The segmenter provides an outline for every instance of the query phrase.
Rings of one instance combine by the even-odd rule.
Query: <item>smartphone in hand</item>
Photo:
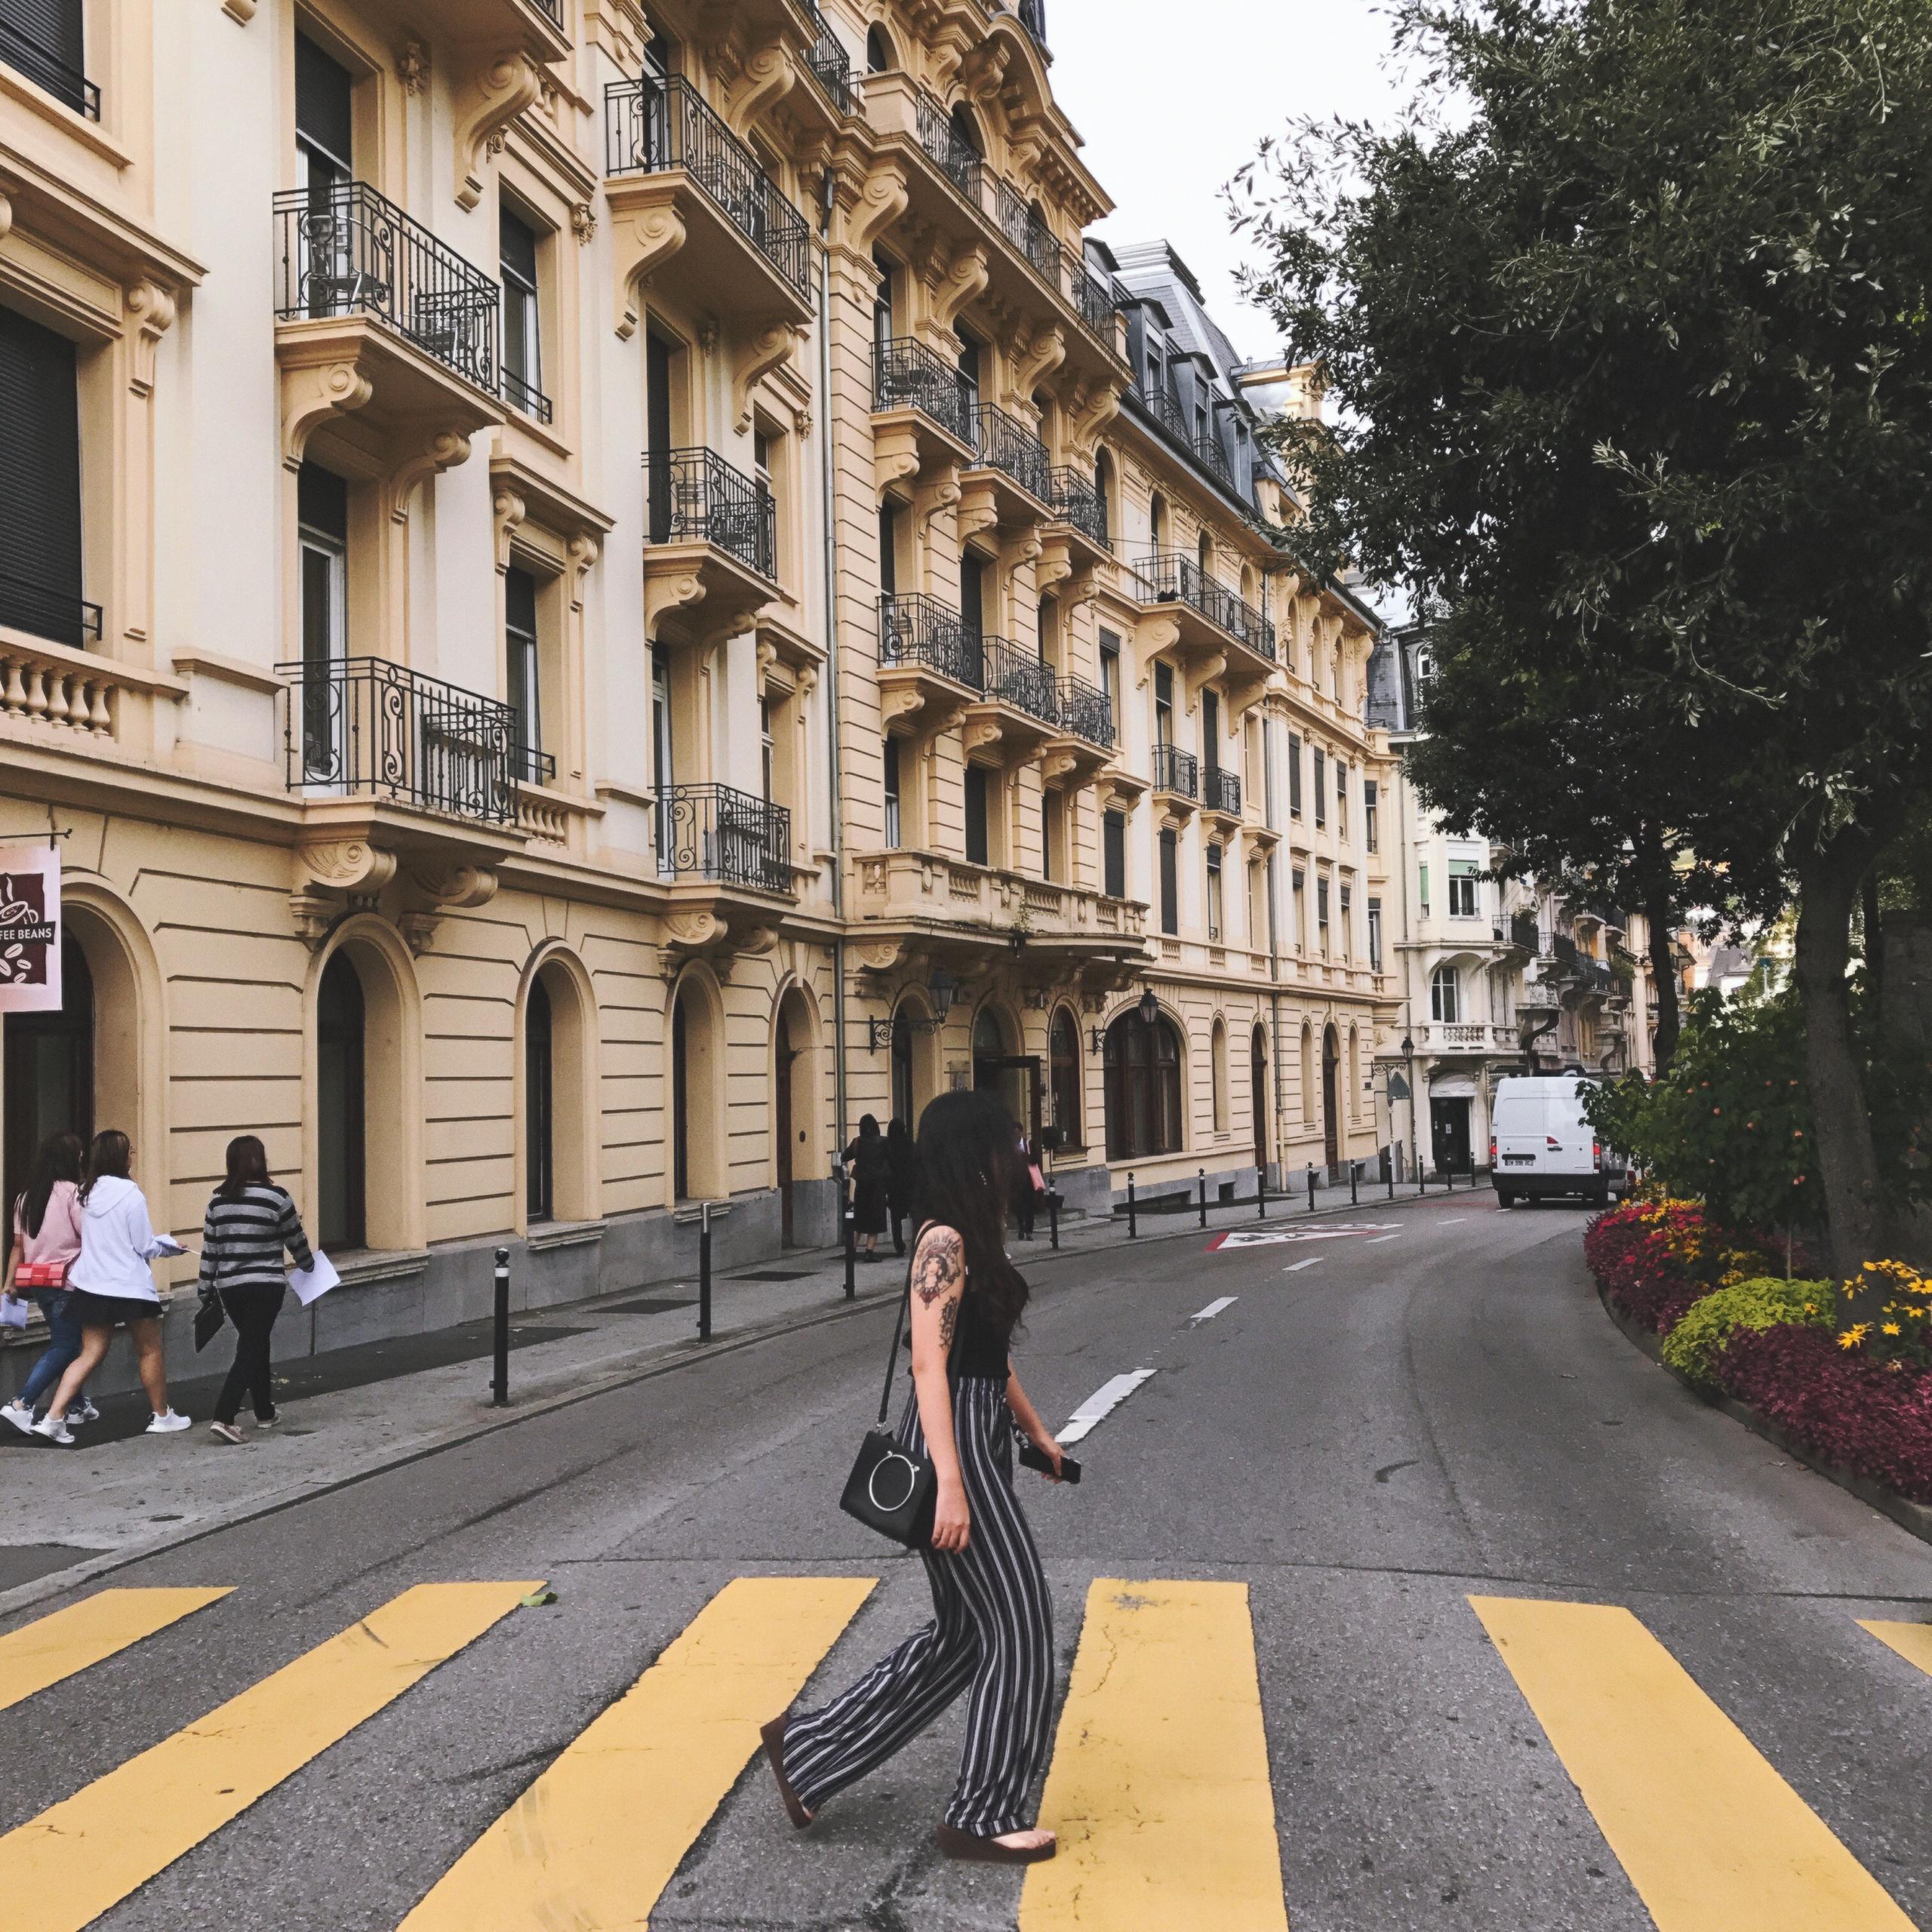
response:
[[[1018,1459],[1023,1466],[1050,1475],[1054,1473],[1052,1459],[1029,1440],[1023,1437],[1017,1437]],[[1060,1481],[1076,1485],[1081,1481],[1081,1469],[1079,1462],[1063,1452],[1059,1472]]]

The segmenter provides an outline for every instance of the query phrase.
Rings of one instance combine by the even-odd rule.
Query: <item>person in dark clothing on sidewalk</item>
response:
[[[225,1444],[239,1444],[245,1439],[235,1421],[245,1392],[251,1398],[258,1426],[271,1427],[279,1420],[272,1394],[271,1334],[287,1294],[285,1248],[303,1271],[313,1269],[314,1258],[292,1198],[269,1175],[263,1143],[254,1135],[232,1139],[226,1150],[226,1177],[211,1198],[205,1217],[199,1288],[204,1300],[217,1295],[237,1334],[235,1358],[215,1407],[211,1432]]]
[[[859,1134],[844,1152],[853,1186],[854,1232],[864,1242],[860,1254],[866,1260],[878,1259],[877,1239],[888,1227],[887,1208],[890,1171],[886,1145],[875,1117],[869,1113],[861,1117]]]
[[[905,1254],[904,1226],[909,1220],[916,1227],[921,1218],[919,1201],[923,1191],[920,1156],[909,1127],[903,1118],[894,1117],[886,1134],[888,1170],[888,1205],[895,1254]]]

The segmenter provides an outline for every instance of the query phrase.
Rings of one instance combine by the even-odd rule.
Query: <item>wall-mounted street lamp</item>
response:
[[[934,1017],[922,1019],[903,1015],[909,1029],[931,1034],[940,1031],[963,986],[942,965],[935,964],[925,989],[934,1010]],[[868,1020],[869,1050],[875,1052],[883,1047],[889,1047],[898,1016],[881,1019],[875,1018]]]
[[[1143,1025],[1149,1027],[1155,1024],[1160,1015],[1160,1003],[1151,986],[1145,986],[1134,1010]],[[1105,1050],[1105,1032],[1097,1023],[1089,1026],[1089,1051],[1095,1055],[1103,1055]]]

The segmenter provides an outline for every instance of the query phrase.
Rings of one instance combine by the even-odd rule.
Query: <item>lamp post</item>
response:
[[[1420,1180],[1420,1175],[1417,1109],[1417,1091],[1414,1066],[1414,1047],[1412,1037],[1405,1034],[1401,1044],[1401,1051],[1404,1058],[1408,1091],[1408,1109],[1410,1120],[1412,1168]]]

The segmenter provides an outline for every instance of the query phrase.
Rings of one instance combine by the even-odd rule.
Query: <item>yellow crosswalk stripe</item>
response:
[[[105,1589],[68,1607],[0,1637],[0,1712],[4,1710],[138,1642],[229,1593],[227,1588],[118,1588]]]
[[[1929,1675],[1932,1675],[1932,1624],[1859,1620],[1860,1626]]]
[[[786,1709],[875,1585],[872,1578],[737,1578],[719,1592],[623,1697],[600,1714],[445,1875],[403,1922],[409,1932],[614,1932],[644,1927],[660,1893],[759,1745],[758,1727]]]
[[[540,1584],[518,1583],[423,1584],[406,1591],[345,1631],[0,1838],[0,1889],[8,1932],[77,1932],[208,1837],[494,1624]]]
[[[1627,1610],[1618,1606],[1471,1596],[1470,1602],[1660,1932],[1912,1932],[1905,1913],[1654,1635]]]
[[[1058,1857],[1027,1870],[1018,1923],[1023,1932],[1286,1932],[1287,1920],[1247,1586],[1230,1583],[1134,1582],[1094,1581],[1042,1802],[1040,1823],[1060,1834]]]

